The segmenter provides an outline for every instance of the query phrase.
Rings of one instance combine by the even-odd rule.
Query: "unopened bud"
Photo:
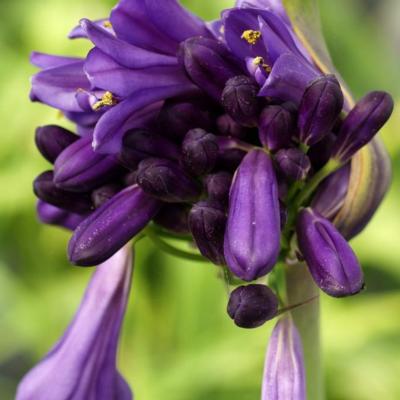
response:
[[[300,181],[306,179],[308,175],[311,168],[311,164],[309,159],[307,155],[302,151],[295,148],[285,149],[279,151],[276,155],[275,160],[280,170],[286,178],[297,181]]]
[[[228,204],[229,197],[229,193],[232,181],[233,176],[228,172],[222,171],[214,174],[208,175],[205,180],[208,197],[212,200],[219,202],[224,205]]]

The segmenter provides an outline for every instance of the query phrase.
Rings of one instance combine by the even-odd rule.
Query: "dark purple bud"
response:
[[[333,221],[333,220],[341,209],[343,205],[349,188],[351,165],[347,164],[331,175],[322,182],[312,200],[311,207],[325,218]]]
[[[160,130],[162,134],[174,140],[182,140],[183,138],[190,129],[199,128],[210,130],[213,128],[212,113],[206,109],[200,104],[189,102],[176,102],[172,100],[167,100],[163,106],[158,117],[158,122]]]
[[[79,192],[84,192],[89,191],[105,183],[115,176],[119,172],[121,167],[115,162],[112,156],[97,153],[93,150],[92,143],[92,137],[81,138],[63,151],[58,157],[55,163],[54,170],[54,181],[58,188],[70,191]]]
[[[45,224],[55,225],[63,227],[70,230],[74,230],[82,221],[85,217],[82,215],[72,213],[65,210],[39,200],[37,204],[37,214],[40,221]]]
[[[143,229],[159,210],[160,206],[160,202],[147,195],[136,185],[127,188],[116,195],[110,200],[97,209],[77,227],[69,243],[68,252],[70,261],[76,265],[85,266],[97,265],[108,259]]]
[[[123,182],[125,186],[131,186],[135,184],[137,184],[137,170],[136,170],[126,174],[123,178]]]
[[[201,193],[201,187],[199,183],[185,172],[179,165],[169,160],[152,158],[142,161],[139,165],[137,180],[138,184],[146,193],[163,201],[175,203],[184,202],[191,202],[197,200]]]
[[[343,108],[344,98],[339,83],[334,75],[326,75],[317,78],[309,84],[303,95],[299,109],[298,128],[299,126],[299,138],[300,142],[310,146],[318,142],[326,135],[330,133]]]
[[[271,289],[267,286],[259,284],[250,284],[252,285],[238,287],[231,293],[227,308],[227,311],[229,315],[234,321],[237,326],[244,328],[255,328],[261,326],[267,321],[272,319],[278,314],[278,299]]]
[[[297,222],[297,233],[299,248],[309,268],[311,274],[316,284],[326,293],[334,297],[342,297],[356,294],[362,290],[363,286],[363,274],[359,263],[354,253],[349,245],[332,223],[310,208],[307,208],[300,211]]]
[[[249,130],[239,124],[232,119],[228,114],[224,114],[217,119],[217,128],[221,135],[226,136],[231,136],[235,138],[241,139],[245,139],[248,134],[249,134]]]
[[[47,203],[74,213],[81,214],[86,214],[93,208],[89,193],[74,193],[63,190],[57,187],[53,182],[54,175],[52,171],[46,171],[37,177],[34,182],[33,185],[34,192],[37,197]]]
[[[338,137],[333,149],[332,157],[343,162],[348,160],[359,150],[370,141],[389,119],[393,111],[394,105],[392,97],[388,93],[384,92],[375,91],[368,94],[360,100],[344,120],[338,135]]]
[[[215,166],[218,156],[219,147],[215,135],[208,133],[202,129],[197,128],[189,131],[186,135],[182,145],[182,160],[184,167],[188,169],[193,175],[204,175],[211,171]]]
[[[202,255],[211,260],[214,264],[221,265],[225,264],[223,248],[224,246],[224,236],[226,220],[226,216],[223,208],[217,202],[203,201],[194,205],[189,214],[189,226],[194,239]]]
[[[226,112],[240,125],[253,127],[257,125],[258,116],[260,109],[260,100],[257,96],[259,89],[258,85],[249,77],[242,75],[231,78],[227,81],[221,97],[222,104]]]
[[[217,168],[230,171],[235,171],[238,167],[247,153],[243,150],[234,148],[232,149],[220,150],[218,159],[217,164]]]
[[[178,234],[188,234],[189,232],[188,218],[190,209],[190,206],[186,204],[165,204],[157,214],[154,218],[154,222],[159,225],[163,228]]]
[[[95,208],[98,208],[108,201],[122,189],[120,185],[112,184],[108,184],[94,190],[91,195],[92,201]]]
[[[210,199],[218,202],[226,206],[228,204],[229,196],[229,192],[232,181],[233,176],[228,172],[222,171],[214,174],[208,175],[205,180],[206,187],[208,195]]]
[[[191,37],[180,44],[179,58],[181,63],[184,67],[191,80],[206,93],[219,102],[226,82],[231,78],[242,73],[238,67],[238,60],[234,58],[225,45],[218,41],[202,37]]]
[[[279,169],[284,176],[289,179],[298,181],[306,179],[308,175],[311,168],[311,164],[309,159],[307,155],[301,150],[294,148],[289,149],[283,149],[278,152],[275,157],[275,160]]]
[[[336,141],[336,137],[334,133],[329,133],[331,134],[326,135],[323,139],[316,144],[312,146],[307,153],[308,157],[309,157],[314,170],[318,170],[322,168],[329,160],[331,156],[333,146]]]
[[[61,127],[54,125],[47,125],[49,126],[37,127],[35,135],[35,142],[38,149],[45,159],[52,163],[53,163],[61,152],[70,145],[76,141],[80,137]]]
[[[119,160],[128,168],[132,169],[136,169],[139,163],[146,158],[155,157],[162,157],[170,159],[179,159],[179,150],[178,146],[162,136],[144,129],[135,129],[125,133],[123,140],[122,150],[119,156]]]
[[[272,151],[276,151],[282,148],[289,146],[291,141],[291,138],[294,134],[294,128],[295,128],[293,115],[284,107],[277,105],[272,105],[265,108],[262,112],[259,119],[259,137],[262,144],[268,149]]]
[[[277,260],[280,250],[280,209],[278,195],[277,181],[270,156],[262,150],[252,150],[245,157],[235,175],[230,192],[228,216],[224,247],[225,258],[228,266],[235,275],[246,281],[250,281],[262,276],[271,271]]]

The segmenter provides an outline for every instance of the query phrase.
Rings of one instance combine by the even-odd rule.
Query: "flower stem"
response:
[[[296,265],[286,266],[286,281],[289,304],[294,304],[299,303],[311,298],[315,297],[315,299],[300,307],[296,308],[291,311],[294,321],[302,339],[304,353],[307,385],[307,400],[324,400],[323,383],[323,374],[321,366],[320,341],[320,321],[319,314],[320,310],[319,297],[319,290],[312,279],[305,264],[298,264]]]

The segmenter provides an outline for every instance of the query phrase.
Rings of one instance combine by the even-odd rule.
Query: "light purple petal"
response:
[[[68,36],[69,39],[88,38],[88,36],[85,30],[79,25],[72,29]],[[114,34],[114,29],[106,23],[110,21],[106,18],[105,18],[97,20],[93,21],[94,24],[105,29],[111,33]]]
[[[79,58],[73,57],[68,57],[53,55],[37,52],[32,52],[30,58],[30,62],[34,65],[42,69],[52,68],[61,66],[75,63],[84,60]]]
[[[158,65],[177,65],[177,61],[176,57],[160,54],[140,48],[119,39],[114,36],[105,29],[98,26],[92,22],[86,19],[83,19],[80,24],[87,34],[90,40],[100,49],[111,57],[120,64],[128,68],[145,68]]]
[[[264,371],[264,376],[262,388],[262,400],[306,400],[305,375],[303,353],[301,339],[291,317],[287,317],[280,320],[275,327],[269,342]]]
[[[123,134],[127,131],[128,124],[132,124],[132,119],[135,118],[135,114],[145,107],[171,97],[191,92],[195,89],[191,84],[185,85],[177,85],[162,87],[156,87],[151,90],[142,90],[134,94],[111,109],[102,116],[96,126],[94,134],[94,146],[97,152],[112,154],[117,153],[120,151]]]
[[[127,245],[107,261],[97,267],[87,289],[79,309],[73,321],[61,339],[45,358],[32,370],[26,375],[18,387],[16,400],[131,400],[133,397],[116,369],[116,355],[120,330],[129,294],[132,270],[132,252]]]
[[[152,51],[166,54],[175,55],[178,48],[178,42],[170,38],[156,28],[151,21],[149,17],[143,0],[121,0],[114,9],[111,14],[110,20],[118,38],[136,46]]]
[[[289,23],[289,19],[287,15],[286,11],[283,5],[282,0],[236,0],[236,7],[241,8],[257,8],[269,11],[278,15],[288,23]]]
[[[76,98],[76,94],[79,89],[90,90],[90,84],[83,70],[84,61],[77,62],[44,70],[33,76],[32,80],[31,99],[35,101],[39,101],[53,107],[64,111],[77,112],[83,111],[80,106]]]

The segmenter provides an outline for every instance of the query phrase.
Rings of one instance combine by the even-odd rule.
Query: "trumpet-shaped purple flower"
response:
[[[132,251],[126,247],[118,252],[110,259],[97,267],[87,289],[78,311],[73,321],[60,340],[42,361],[25,376],[19,386],[16,400],[132,400],[132,394],[127,384],[116,368],[116,360],[119,335],[130,289],[132,270]]]
[[[303,352],[301,339],[297,329],[291,317],[289,316],[281,319],[276,325],[269,342],[265,364],[262,391],[262,400],[306,400],[305,374]]]

